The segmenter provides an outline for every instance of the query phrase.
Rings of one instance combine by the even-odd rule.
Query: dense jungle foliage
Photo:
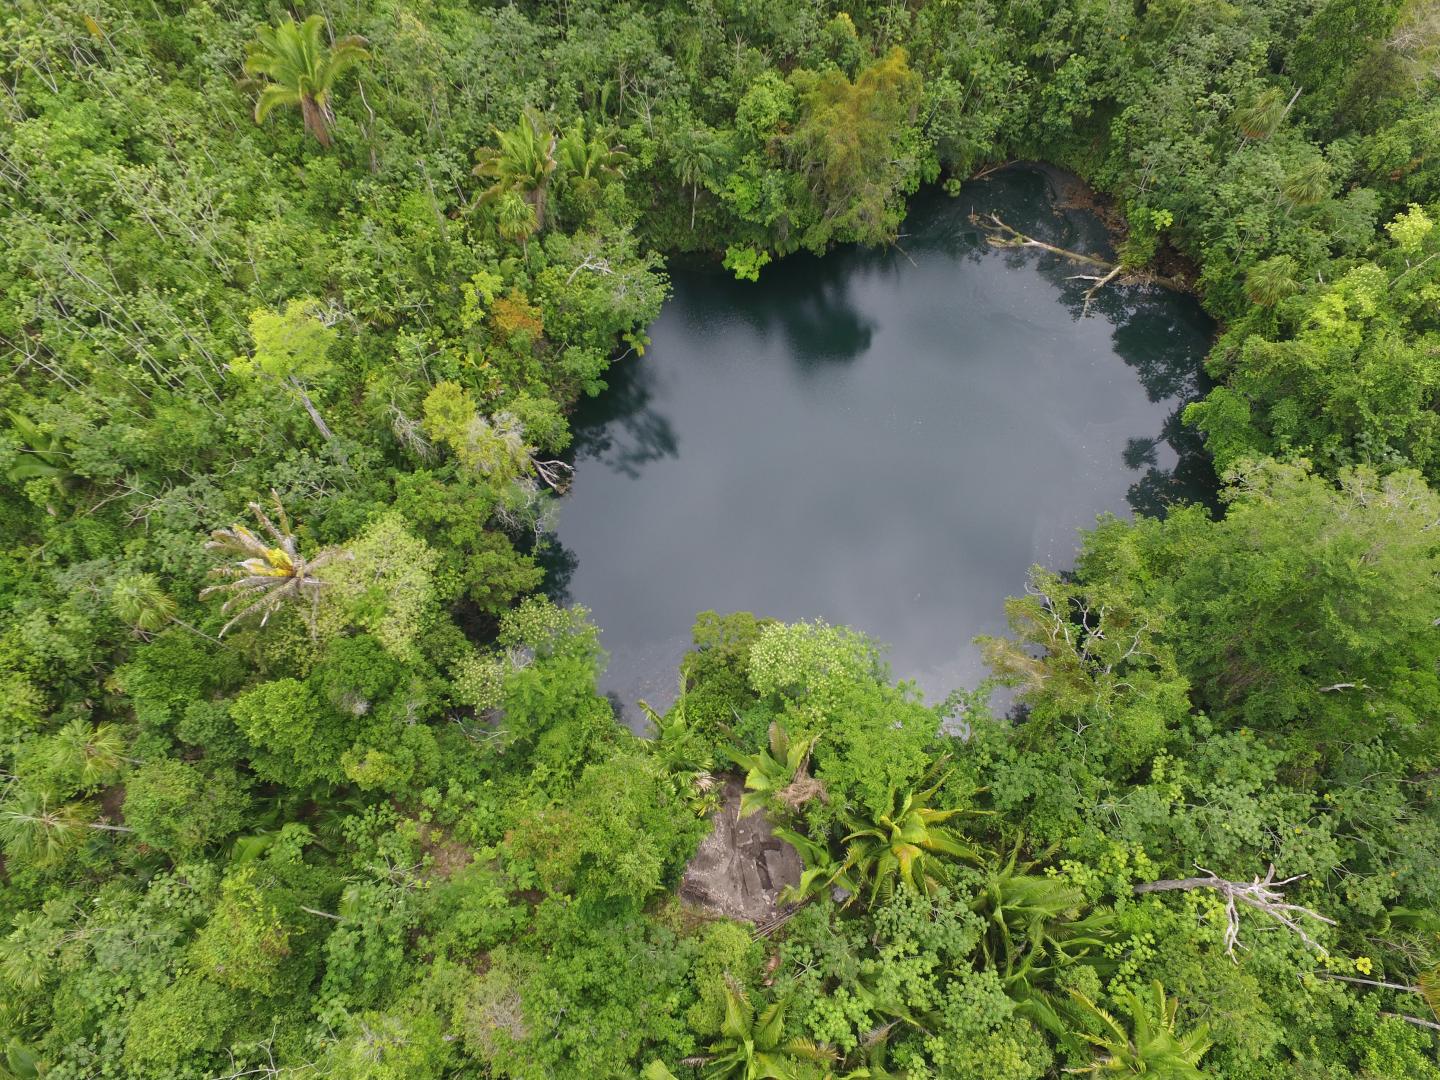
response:
[[[0,1076],[9,1078],[872,1077],[1054,1078],[1066,1071],[1247,1080],[1440,1077],[1440,678],[1440,495],[1440,14],[1426,0],[569,0],[499,4],[468,0],[13,0],[0,15],[0,349]],[[893,238],[911,192],[1023,157],[1071,167],[1112,199],[1124,265],[1187,278],[1224,327],[1209,362],[1217,388],[1189,410],[1224,479],[1223,513],[1177,506],[1163,520],[1101,521],[1071,574],[1037,569],[988,659],[1024,707],[1017,723],[990,715],[983,686],[933,705],[892,681],[874,644],[842,628],[702,614],[678,701],[645,740],[618,726],[594,685],[603,658],[586,615],[544,601],[535,555],[552,492],[566,483],[567,409],[644,341],[666,293],[663,254],[703,251],[750,279],[788,252]],[[769,932],[685,910],[673,892],[732,771],[805,858],[795,915]]]

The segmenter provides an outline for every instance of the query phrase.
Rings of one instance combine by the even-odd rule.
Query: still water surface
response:
[[[611,661],[601,684],[631,721],[636,698],[668,704],[696,612],[748,610],[785,620],[818,617],[856,627],[887,644],[895,675],[916,680],[931,701],[984,674],[972,637],[1004,630],[1003,600],[1021,591],[1032,563],[1063,569],[1073,562],[1078,532],[1102,513],[1158,513],[1171,500],[1208,497],[1213,480],[1196,438],[1179,423],[1179,410],[1197,394],[1212,324],[1192,299],[1151,288],[1109,288],[1082,318],[1084,283],[1073,264],[1042,253],[992,250],[969,221],[970,211],[995,212],[1016,227],[1067,248],[1106,253],[1105,232],[1089,213],[1061,208],[1066,178],[1040,169],[1014,169],[966,187],[957,199],[932,191],[915,199],[898,250],[842,249],[823,258],[793,257],[767,268],[758,284],[737,283],[717,268],[672,268],[674,294],[651,329],[651,348],[611,369],[610,388],[575,417],[575,474],[547,560],[552,595],[590,608]]]

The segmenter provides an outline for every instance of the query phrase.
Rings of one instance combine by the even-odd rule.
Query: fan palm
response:
[[[769,747],[753,754],[730,753],[732,760],[746,771],[745,781],[746,791],[740,803],[740,816],[746,816],[776,800],[793,810],[818,795],[824,797],[824,786],[808,774],[809,757],[818,737],[795,741],[779,723],[771,723],[769,730]]]
[[[130,626],[142,637],[159,631],[172,624],[212,642],[217,640],[177,616],[177,603],[164,592],[153,575],[146,573],[136,573],[119,576],[110,587],[110,607],[117,617]]]
[[[538,221],[534,206],[528,202],[517,192],[511,191],[503,194],[495,205],[495,222],[497,231],[503,239],[512,243],[518,241],[522,246],[522,250],[528,257],[528,237],[537,231]]]
[[[1292,256],[1282,255],[1264,260],[1251,267],[1246,276],[1244,286],[1247,297],[1254,303],[1263,307],[1271,307],[1298,291],[1299,286],[1295,279],[1298,266]]]
[[[231,578],[226,583],[208,587],[200,592],[201,599],[218,591],[231,594],[222,607],[223,614],[235,613],[220,631],[221,637],[240,620],[259,614],[262,627],[274,613],[290,601],[307,598],[315,604],[324,583],[314,572],[343,553],[331,548],[307,559],[299,555],[297,539],[289,533],[290,523],[278,499],[274,497],[280,525],[276,526],[257,502],[248,504],[271,544],[244,526],[238,524],[214,532],[205,548],[245,556],[234,564],[216,568],[211,574]]]
[[[844,866],[863,881],[870,881],[869,905],[873,905],[878,895],[892,893],[897,883],[927,895],[950,883],[949,860],[956,859],[977,864],[982,862],[978,851],[943,823],[965,811],[959,809],[937,810],[928,805],[944,782],[945,777],[924,791],[889,796],[893,811],[877,816],[873,821],[846,814],[846,824],[852,831],[844,839],[848,846]]]
[[[546,201],[550,179],[557,166],[555,155],[558,139],[555,133],[546,129],[536,113],[527,109],[510,130],[494,129],[497,145],[477,151],[477,164],[473,170],[474,175],[491,180],[491,185],[482,192],[479,199],[481,205],[496,201],[513,192],[522,197],[534,211],[534,232],[544,228]]]
[[[1116,1018],[1078,991],[1072,990],[1073,1008],[1079,1018],[1100,1030],[1098,1034],[1075,1030],[1073,1034],[1102,1053],[1092,1065],[1073,1071],[1094,1074],[1142,1074],[1155,1080],[1200,1080],[1203,1076],[1197,1065],[1210,1045],[1207,1024],[1182,1035],[1176,1029],[1179,999],[1167,997],[1161,983],[1155,980],[1146,998],[1131,990],[1120,996],[1133,1018],[1133,1032],[1128,1032]]]
[[[986,927],[981,946],[986,966],[993,968],[1016,993],[1024,994],[1037,977],[1053,968],[1074,962],[1103,945],[1112,917],[1107,914],[1080,915],[1087,902],[1081,889],[1059,878],[1030,872],[1035,863],[1017,869],[1018,846],[1004,866],[990,871],[971,906],[985,921]]]
[[[86,829],[126,833],[134,831],[130,828],[89,820],[88,808],[83,804],[54,802],[48,793],[22,790],[0,805],[0,840],[9,856],[41,864],[53,861],[79,842]]]
[[[115,725],[103,723],[95,726],[84,719],[77,717],[66,723],[55,735],[51,744],[51,761],[60,771],[72,777],[82,790],[91,790],[111,782],[117,777],[125,758],[126,743],[123,735]]]
[[[1283,92],[1277,88],[1270,88],[1258,96],[1249,105],[1236,110],[1234,118],[1244,141],[1268,139],[1283,121],[1286,107]]]
[[[825,1066],[837,1058],[835,1052],[803,1038],[786,1039],[784,1033],[785,1000],[773,1002],[757,1013],[742,988],[727,978],[725,987],[726,1009],[719,1039],[710,1046],[705,1073],[707,1080],[819,1080],[830,1073]]]
[[[261,92],[256,102],[255,119],[258,124],[276,107],[298,105],[306,129],[326,148],[331,146],[330,126],[334,120],[330,99],[333,88],[345,71],[369,57],[363,37],[346,36],[327,46],[322,38],[326,20],[320,15],[312,15],[299,25],[291,17],[274,27],[265,27],[258,31],[256,43],[251,46],[245,65],[246,73],[266,75],[271,81]]]
[[[624,176],[623,165],[626,159],[623,145],[611,146],[601,133],[587,126],[582,122],[564,135],[557,144],[558,163],[577,192],[588,197],[596,191],[603,179]]]
[[[1330,182],[1328,165],[1321,159],[1315,159],[1299,167],[1285,178],[1281,188],[1281,193],[1286,202],[1293,207],[1304,207],[1316,205],[1325,199],[1329,192]]]

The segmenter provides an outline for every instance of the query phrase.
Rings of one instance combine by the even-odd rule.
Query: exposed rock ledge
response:
[[[739,806],[744,787],[739,779],[732,777],[726,782],[721,805],[712,817],[714,828],[699,847],[684,874],[678,895],[683,901],[710,914],[766,924],[782,912],[779,896],[786,886],[798,884],[803,867],[795,848],[774,836],[770,822],[762,810],[740,819]]]

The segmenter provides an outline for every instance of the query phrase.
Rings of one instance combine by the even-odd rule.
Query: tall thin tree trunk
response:
[[[329,130],[328,120],[325,114],[325,109],[310,94],[301,94],[300,105],[305,126],[316,138],[324,149],[329,149],[333,145]]]
[[[303,384],[298,378],[291,376],[286,381],[297,394],[303,406],[319,431],[327,441],[333,440],[333,433],[328,426],[308,395]]]

